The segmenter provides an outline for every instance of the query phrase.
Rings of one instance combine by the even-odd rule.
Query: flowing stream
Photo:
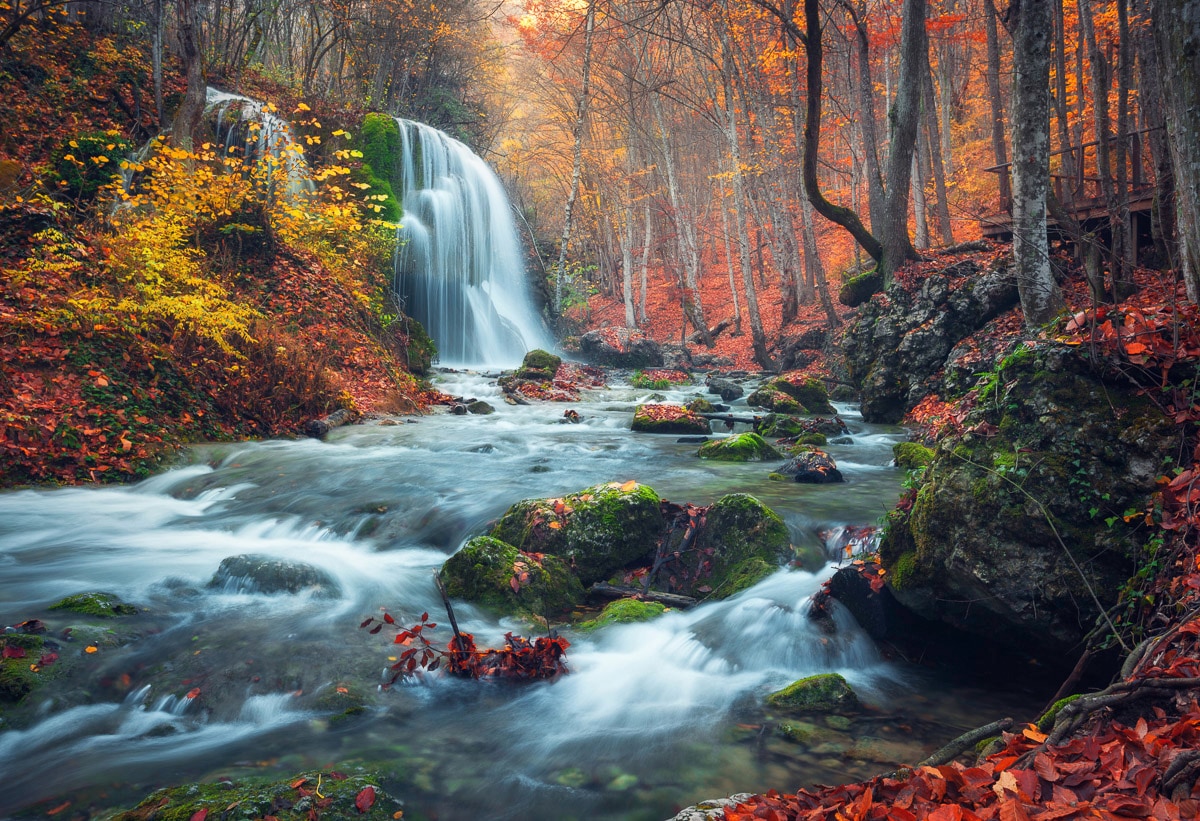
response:
[[[486,375],[448,372],[438,386],[448,393],[486,398],[498,409],[494,415],[458,417],[445,414],[337,429],[327,439],[194,447],[186,464],[131,487],[0,493],[0,625],[40,617],[60,646],[59,678],[35,693],[0,736],[0,817],[40,816],[63,799],[99,818],[163,785],[257,774],[283,778],[313,766],[380,771],[410,819],[663,819],[689,803],[742,790],[786,789],[864,777],[918,757],[1005,709],[993,697],[938,681],[919,668],[885,660],[847,614],[838,614],[836,633],[823,632],[804,618],[805,603],[835,568],[823,560],[824,531],[836,525],[875,523],[900,493],[901,472],[888,463],[901,431],[864,425],[846,408],[853,443],[828,447],[848,479],[843,485],[809,486],[766,480],[771,465],[703,462],[673,437],[629,433],[633,405],[647,393],[619,385],[574,404],[584,422],[564,425],[562,403],[507,407]],[[519,498],[565,494],[599,482],[636,479],[676,502],[710,503],[727,492],[752,491],[780,513],[811,558],[808,569],[783,569],[743,594],[644,624],[612,627],[586,636],[567,629],[570,674],[554,682],[525,685],[451,680],[437,674],[379,691],[392,649],[388,633],[372,636],[357,624],[384,606],[399,619],[444,618],[430,572]],[[841,671],[871,706],[849,726],[824,726],[803,745],[779,737],[761,708],[761,696],[803,675]],[[316,565],[337,583],[334,595],[268,595],[208,583],[223,558],[250,552]],[[87,630],[86,619],[46,608],[65,595],[98,590],[111,592],[146,611]],[[484,645],[531,629],[460,604],[457,618]],[[365,713],[333,719],[360,699]],[[700,389],[667,392],[680,401]],[[75,624],[74,641],[59,633]]]

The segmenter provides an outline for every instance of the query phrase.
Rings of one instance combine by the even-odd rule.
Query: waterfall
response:
[[[262,103],[240,94],[225,92],[209,86],[206,91],[206,111],[214,112],[218,143],[228,155],[235,147],[243,149],[247,157],[253,157],[259,161],[268,160],[277,166],[286,169],[288,182],[286,191],[288,195],[295,196],[301,193],[311,193],[316,189],[310,178],[302,151],[296,143],[291,124]]]
[[[397,118],[401,140],[398,195],[403,209],[395,267],[395,287],[402,310],[422,323],[436,343],[441,363],[513,366],[532,348],[550,348],[554,344],[533,307],[525,278],[523,256],[508,200],[498,179],[485,162],[462,143],[429,126]]]

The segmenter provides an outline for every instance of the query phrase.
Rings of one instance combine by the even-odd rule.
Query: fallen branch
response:
[[[696,606],[699,602],[695,598],[674,594],[655,591],[644,591],[639,587],[613,585],[601,582],[597,582],[590,588],[589,593],[598,597],[608,599],[635,598],[660,603],[670,607],[686,609]]]
[[[708,336],[712,339],[714,339],[734,324],[732,317],[719,322],[716,326],[708,330]],[[703,339],[703,334],[696,332],[687,338],[687,344],[699,344]]]
[[[965,750],[975,745],[984,739],[996,736],[1012,727],[1014,723],[1013,718],[1007,717],[962,734],[948,743],[917,764],[918,767],[925,766],[937,767],[950,762]]]
[[[322,438],[332,429],[353,422],[358,415],[352,409],[341,408],[322,418],[311,420],[304,424],[302,431],[305,435],[314,438]]]

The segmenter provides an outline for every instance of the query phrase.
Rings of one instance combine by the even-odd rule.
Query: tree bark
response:
[[[1013,156],[1013,246],[1015,271],[1026,325],[1036,329],[1048,322],[1062,309],[1062,297],[1051,273],[1046,223],[1046,195],[1049,177],[1049,43],[1052,27],[1049,3],[1039,0],[1025,0],[1013,8],[1014,74],[1012,132]]]
[[[997,19],[996,11],[992,0],[984,0],[986,23],[987,49],[987,82],[991,112],[991,137],[995,162],[999,166],[1006,166],[1008,162],[1005,139],[1004,104],[1000,83],[1000,58]],[[1012,193],[1009,167],[1002,167],[999,171],[999,191],[1001,203],[1001,210],[1010,210],[1012,201]]]
[[[926,114],[930,165],[933,173],[935,198],[935,212],[937,217],[941,246],[948,247],[954,244],[947,194],[945,167],[943,160],[941,133],[932,78],[932,72],[927,59],[924,72],[924,103]]]
[[[199,42],[199,9],[197,0],[178,0],[179,24],[178,35],[181,59],[187,83],[187,88],[182,102],[176,113],[172,126],[172,140],[176,147],[190,152],[193,148],[196,134],[199,129],[205,106],[207,87],[203,69],[202,54]]]
[[[1165,88],[1166,118],[1174,170],[1180,269],[1191,301],[1200,303],[1200,7],[1192,0],[1152,0],[1152,24],[1165,77],[1170,79]]]

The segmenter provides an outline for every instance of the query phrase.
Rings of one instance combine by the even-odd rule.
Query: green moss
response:
[[[540,562],[529,556],[522,555],[517,548],[496,538],[484,536],[472,539],[443,565],[441,572],[449,595],[470,601],[506,614],[527,614],[541,616],[559,613],[575,606],[583,600],[585,590],[563,560],[553,555],[545,555]],[[517,587],[512,586],[515,578]]]
[[[846,280],[839,291],[838,298],[841,304],[851,307],[857,307],[868,301],[872,296],[882,290],[884,284],[882,275],[877,269]]]
[[[801,712],[832,712],[836,713],[857,710],[860,705],[856,695],[842,675],[835,673],[824,673],[797,680],[787,687],[773,693],[766,697],[767,705],[781,710]]]
[[[396,196],[394,186],[398,181],[398,170],[402,144],[398,124],[392,116],[379,113],[370,113],[365,116],[355,143],[357,148],[363,153],[361,170],[357,174],[358,180],[371,186],[367,193],[374,195],[384,195],[386,199],[375,202],[384,208],[378,215],[389,222],[398,222],[401,217],[401,207]]]
[[[583,622],[579,626],[579,630],[587,632],[602,628],[614,624],[638,623],[652,620],[668,610],[662,603],[642,601],[627,598],[618,600],[608,603],[597,618]]]
[[[1082,694],[1073,694],[1057,701],[1053,704],[1047,712],[1037,719],[1036,725],[1040,732],[1047,733],[1052,729],[1059,714],[1066,705],[1080,698]]]
[[[800,414],[805,412],[805,408],[794,398],[788,394],[772,387],[765,386],[756,390],[747,397],[747,402],[750,406],[764,408],[775,413],[786,414]]]
[[[184,785],[154,792],[134,808],[111,817],[111,821],[187,821],[203,809],[212,818],[235,817],[228,814],[235,807],[237,818],[260,818],[269,815],[283,821],[301,821],[311,818],[310,809],[316,811],[314,798],[303,795],[293,784],[303,779],[301,786],[308,793],[315,793],[319,783],[323,806],[318,813],[323,818],[356,818],[365,821],[382,821],[393,818],[401,805],[378,786],[378,777],[359,774],[338,780],[326,773],[311,771],[277,782],[262,778]],[[368,785],[375,790],[373,805],[364,814],[356,808],[356,798]]]
[[[755,420],[754,427],[755,432],[765,437],[778,438],[800,436],[807,433],[803,420],[790,416],[773,413]]]
[[[526,353],[521,366],[515,373],[516,378],[538,381],[552,381],[561,363],[561,358],[542,349],[535,349]]]
[[[6,634],[0,638],[0,648],[11,647],[26,653],[21,658],[0,658],[0,708],[7,706],[14,706],[43,682],[42,672],[34,672],[31,667],[43,653],[44,641],[40,636],[20,634]]]
[[[906,583],[911,582],[918,567],[918,561],[916,553],[911,551],[901,555],[888,571],[887,580],[894,589],[902,589]]]
[[[928,466],[933,461],[934,451],[918,443],[912,442],[902,442],[893,446],[893,453],[897,466],[906,469],[914,469]]]
[[[800,435],[796,439],[796,445],[826,446],[827,442],[827,435],[817,432],[812,432]]]
[[[727,598],[753,586],[779,569],[777,564],[771,564],[759,557],[752,557],[741,562],[728,569],[724,574],[724,579],[713,591],[712,598]]]
[[[113,594],[101,592],[75,594],[67,597],[50,607],[51,610],[62,610],[100,618],[110,618],[120,616],[135,615],[138,611],[136,607],[123,602]]]
[[[749,432],[706,443],[698,450],[697,455],[703,459],[738,462],[777,460],[784,458],[779,452],[756,433]]]
[[[716,412],[713,403],[702,397],[697,397],[686,404],[685,407],[689,410],[695,413],[711,413]]]
[[[728,494],[709,507],[705,524],[696,540],[696,549],[680,559],[693,578],[699,575],[699,563],[709,563],[710,571],[706,578],[699,578],[686,594],[718,599],[725,598],[749,587],[776,570],[782,563],[794,557],[787,526],[778,515],[754,496],[747,494]]]
[[[794,373],[773,379],[766,387],[770,388],[788,395],[801,405],[808,414],[832,415],[836,412],[829,402],[827,391],[823,382],[816,378]]]
[[[785,476],[782,474],[776,472],[772,472],[767,475],[768,480],[775,481],[790,481],[790,477]]]
[[[647,485],[635,484],[627,490],[616,482],[596,486],[556,499],[524,500],[511,507],[493,528],[491,536],[527,551],[559,556],[570,564],[585,585],[606,579],[614,571],[652,551],[665,526],[659,496]]]

